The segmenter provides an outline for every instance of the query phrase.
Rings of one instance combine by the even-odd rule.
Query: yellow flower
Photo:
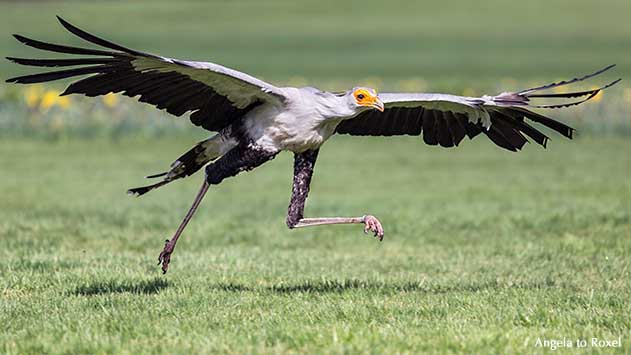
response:
[[[41,86],[42,85],[32,85],[27,87],[25,91],[24,96],[26,103],[28,107],[33,108],[37,107],[40,101],[42,92],[43,90]]]
[[[119,99],[118,96],[112,93],[109,93],[103,97],[103,102],[107,107],[112,108],[116,107]]]
[[[594,96],[592,100],[595,102],[598,102],[602,100],[602,96],[603,94],[601,90],[596,96]],[[599,88],[597,87],[592,87],[591,90],[595,90]]]
[[[49,109],[54,106],[57,106],[65,109],[70,106],[70,99],[67,97],[60,97],[60,92],[53,90],[48,90],[41,94],[42,88],[32,90],[26,93],[26,98],[28,106],[34,107],[38,106],[45,111]]]
[[[44,110],[46,110],[53,106],[57,103],[58,99],[58,92],[51,90],[49,90],[44,93],[40,103],[40,107]]]
[[[477,95],[476,94],[476,92],[471,88],[465,88],[463,91],[463,96],[469,96],[469,97]]]

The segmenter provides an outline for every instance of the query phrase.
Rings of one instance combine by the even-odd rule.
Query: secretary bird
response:
[[[466,136],[471,139],[482,133],[498,146],[511,151],[519,151],[528,141],[526,137],[545,147],[549,138],[529,123],[536,122],[572,139],[573,129],[565,124],[535,112],[531,108],[553,109],[578,105],[596,96],[600,91],[617,83],[619,79],[597,89],[562,93],[546,93],[542,91],[579,82],[595,76],[613,67],[612,65],[586,76],[516,92],[505,92],[495,96],[469,97],[444,94],[412,93],[379,93],[372,88],[358,87],[337,94],[310,87],[278,87],[241,72],[217,64],[173,59],[130,49],[87,33],[58,17],[59,22],[68,31],[86,41],[104,47],[100,49],[82,48],[43,42],[18,35],[13,36],[25,45],[46,51],[83,56],[69,59],[32,59],[7,57],[13,62],[28,66],[73,68],[10,78],[7,82],[27,84],[45,82],[78,76],[91,75],[69,85],[61,95],[80,94],[93,97],[114,92],[136,98],[179,117],[189,112],[192,123],[216,134],[196,145],[173,162],[168,171],[147,177],[162,179],[154,184],[128,190],[130,194],[139,196],[178,179],[190,176],[205,166],[205,179],[191,207],[171,239],[167,240],[158,260],[166,274],[170,259],[179,238],[211,185],[219,185],[224,179],[255,168],[272,159],[281,151],[294,152],[294,170],[293,187],[286,222],[289,228],[334,224],[363,224],[365,233],[372,232],[379,240],[383,240],[384,230],[379,220],[371,215],[352,217],[305,218],[303,213],[319,149],[334,133],[364,136],[422,135],[424,143],[446,147],[457,146]],[[536,99],[562,100],[556,103],[535,104]]]

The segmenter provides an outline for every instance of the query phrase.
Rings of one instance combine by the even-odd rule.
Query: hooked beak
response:
[[[378,98],[380,97],[375,97],[374,101],[372,105],[372,107],[380,111],[381,112],[383,112],[385,107],[384,108],[384,103]]]

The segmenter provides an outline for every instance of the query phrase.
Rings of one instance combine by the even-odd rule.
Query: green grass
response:
[[[534,352],[536,338],[622,338],[625,352],[630,348],[631,309],[630,262],[631,232],[630,141],[622,139],[554,140],[546,151],[531,145],[518,154],[501,151],[481,138],[453,150],[426,147],[418,138],[378,139],[336,137],[322,150],[307,210],[309,216],[375,214],[384,222],[387,235],[382,243],[362,234],[360,226],[335,226],[289,231],[283,223],[291,185],[291,154],[284,154],[263,167],[230,180],[212,189],[180,242],[168,274],[162,277],[155,257],[189,205],[202,176],[196,176],[138,199],[126,197],[125,188],[142,183],[142,176],[160,170],[194,141],[172,140],[74,141],[51,143],[23,140],[0,141],[1,248],[0,253],[0,322],[5,328],[0,335],[1,353],[278,352],[476,352],[485,353]]]
[[[362,234],[360,226],[332,226],[290,231],[283,224],[291,188],[291,154],[284,154],[262,167],[212,189],[178,245],[168,275],[161,275],[156,258],[192,201],[202,176],[173,184],[138,200],[125,196],[125,189],[145,183],[141,176],[161,171],[175,158],[207,134],[128,100],[108,109],[96,100],[73,98],[69,108],[39,109],[25,105],[24,92],[1,83],[0,90],[0,333],[0,353],[401,353],[533,353],[538,338],[623,339],[622,353],[631,351],[630,263],[631,233],[630,89],[624,81],[597,102],[550,114],[578,128],[582,135],[572,143],[555,136],[546,151],[533,145],[516,154],[501,151],[482,136],[455,149],[428,148],[418,137],[380,138],[336,137],[322,149],[307,209],[308,216],[376,214],[385,223],[386,239],[382,244]],[[9,36],[11,32],[62,43],[83,44],[56,25],[55,14],[124,45],[169,56],[222,63],[279,84],[310,85],[341,91],[361,82],[381,89],[492,93],[573,77],[614,62],[620,66],[593,84],[631,75],[631,26],[627,25],[631,2],[576,0],[410,2],[396,1],[247,1],[205,2],[92,1],[88,2],[0,2],[0,54],[29,57],[38,51],[20,45]],[[0,60],[1,78],[33,71]],[[611,352],[607,349],[588,348],[588,352]]]
[[[131,47],[184,59],[189,58],[222,63],[275,82],[292,82],[292,78],[301,77],[299,81],[339,90],[368,79],[382,90],[395,88],[399,79],[424,78],[428,90],[462,90],[465,86],[478,90],[519,90],[530,80],[543,81],[571,77],[614,63],[620,64],[616,76],[630,76],[631,70],[631,26],[627,25],[631,2],[624,0],[593,1],[589,0],[537,0],[506,3],[502,0],[493,0],[481,2],[455,1],[450,2],[361,0],[353,1],[301,1],[285,0],[263,1],[231,1],[145,2],[141,1],[41,2],[2,3],[0,14],[0,51],[3,55],[32,56],[36,50],[25,47],[10,37],[11,32],[64,43],[83,44],[57,24],[54,15],[59,14],[80,26]],[[8,76],[28,71],[6,61],[0,61],[0,73]],[[503,78],[516,78],[520,82],[504,82]]]
[[[55,55],[24,46],[9,35],[17,33],[52,42],[85,46],[89,45],[63,29],[53,16],[59,14],[80,27],[130,47],[178,58],[217,62],[249,73],[278,85],[313,86],[335,91],[346,90],[356,85],[367,85],[382,91],[417,91],[480,95],[522,89],[588,73],[614,62],[619,66],[599,78],[573,87],[580,91],[622,77],[625,81],[606,91],[599,104],[591,103],[551,114],[586,132],[631,135],[631,90],[626,79],[631,75],[631,27],[627,25],[631,2],[624,0],[600,2],[589,0],[536,0],[507,3],[501,0],[479,2],[461,1],[385,1],[381,0],[337,1],[250,0],[246,1],[107,1],[2,2],[0,14],[0,52],[4,56],[29,57],[50,57]],[[94,110],[96,100],[72,96],[70,112],[49,111],[44,113],[25,108],[23,86],[1,84],[0,89],[0,137],[21,135],[47,137],[82,136],[119,136],[140,131],[137,126],[147,126],[150,134],[173,131],[174,126],[155,119],[137,120],[157,114],[152,108],[138,109],[139,105],[125,105],[115,112]],[[41,70],[0,60],[0,77],[7,78]],[[57,90],[68,84],[67,80],[49,84]]]

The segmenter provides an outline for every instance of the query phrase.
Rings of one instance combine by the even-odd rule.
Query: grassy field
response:
[[[358,82],[370,82],[383,90],[396,88],[398,81],[421,79],[426,90],[461,90],[466,87],[476,90],[522,89],[523,81],[559,79],[580,74],[613,63],[619,64],[618,76],[631,75],[631,27],[628,23],[631,2],[624,0],[593,1],[587,0],[543,0],[512,2],[509,7],[504,0],[431,2],[394,0],[319,1],[315,2],[284,0],[250,1],[207,1],[149,2],[138,1],[42,2],[32,1],[0,4],[0,52],[4,55],[25,56],[36,52],[20,44],[8,35],[17,33],[64,43],[85,44],[59,27],[53,15],[58,14],[82,27],[131,47],[183,59],[209,60],[231,66],[275,82],[318,85],[328,89],[340,90]],[[4,75],[25,72],[5,61],[0,61],[0,72]]]
[[[242,70],[278,85],[313,86],[335,91],[346,90],[357,85],[367,85],[378,90],[444,92],[472,96],[521,89],[586,74],[611,63],[619,64],[615,69],[594,80],[576,85],[575,90],[589,89],[622,77],[624,81],[592,101],[600,103],[554,112],[556,116],[585,132],[631,136],[631,88],[626,80],[631,74],[631,26],[627,24],[627,14],[631,12],[631,2],[622,0],[599,2],[587,0],[566,0],[513,2],[508,8],[503,0],[492,0],[479,3],[464,1],[438,2],[382,1],[375,0],[310,2],[282,0],[253,1],[190,1],[186,2],[106,1],[0,2],[0,52],[5,56],[28,57],[59,57],[21,45],[9,34],[16,33],[58,43],[91,46],[62,29],[53,16],[59,14],[80,27],[130,47],[179,58],[212,61]],[[0,137],[33,136],[52,138],[67,136],[119,136],[140,131],[172,135],[174,130],[183,131],[188,125],[172,125],[169,120],[155,120],[157,111],[122,100],[116,112],[94,110],[96,100],[72,96],[66,98],[69,108],[63,112],[45,107],[36,110],[23,86],[2,84],[0,88]],[[0,77],[7,78],[41,70],[0,60]],[[68,82],[61,81],[36,90],[38,95],[60,92]]]
[[[586,339],[589,352],[631,352],[631,158],[631,88],[627,83],[631,68],[631,2],[575,0],[507,2],[499,0],[481,2],[327,1],[249,1],[205,2],[56,2],[0,2],[0,52],[4,56],[30,56],[37,51],[21,46],[8,35],[16,32],[49,41],[82,45],[56,25],[55,14],[130,47],[179,58],[217,61],[280,84],[313,85],[338,91],[362,83],[384,90],[424,90],[471,94],[492,93],[573,77],[614,62],[617,70],[587,87],[623,76],[623,82],[589,104],[551,114],[580,129],[578,139],[570,142],[553,135],[547,151],[531,144],[518,154],[501,151],[482,136],[453,150],[426,146],[419,137],[380,138],[334,137],[321,152],[307,209],[308,216],[376,214],[384,223],[387,237],[381,243],[362,233],[360,226],[335,226],[289,231],[283,223],[291,189],[292,157],[286,153],[264,166],[212,189],[178,245],[168,275],[161,274],[156,257],[190,205],[202,177],[197,175],[137,199],[126,196],[125,189],[145,183],[143,176],[160,171],[207,133],[124,98],[55,100],[58,85],[23,90],[0,83],[0,322],[0,353],[406,353],[541,353],[537,339]],[[31,70],[0,60],[0,75],[4,78]],[[623,348],[591,348],[591,338],[614,340],[621,336]]]
[[[358,226],[337,226],[288,231],[283,222],[291,184],[291,156],[286,153],[264,167],[231,180],[212,190],[176,250],[170,272],[163,277],[155,261],[165,239],[170,236],[194,196],[200,175],[138,199],[125,196],[125,188],[142,183],[141,176],[160,170],[192,142],[175,140],[148,141],[43,143],[34,141],[1,141],[0,193],[2,197],[0,269],[2,353],[187,352],[331,351],[372,352],[463,351],[495,353],[536,351],[536,338],[622,338],[628,352],[631,321],[630,251],[631,237],[630,141],[621,139],[583,139],[575,142],[553,141],[547,151],[531,145],[520,154],[500,151],[484,140],[466,142],[456,150],[425,147],[418,139],[376,140],[338,137],[322,151],[307,212],[310,216],[375,214],[384,221],[387,235],[382,244],[363,234]]]

